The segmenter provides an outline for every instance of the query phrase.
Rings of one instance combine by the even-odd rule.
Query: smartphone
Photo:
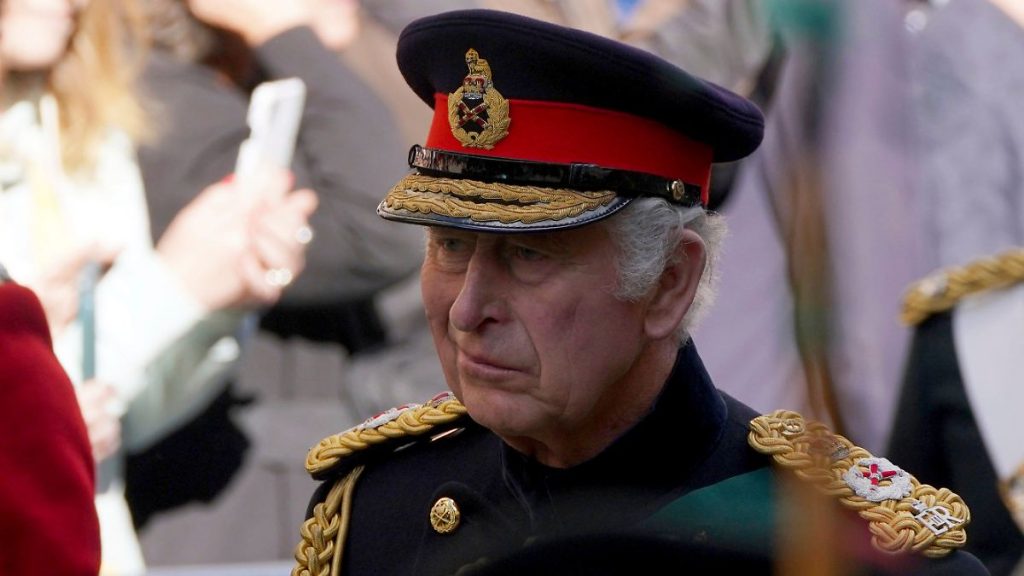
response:
[[[101,268],[99,263],[91,261],[85,264],[79,278],[79,300],[78,317],[80,322],[82,335],[82,381],[90,380],[96,376],[96,347],[95,308],[95,290],[101,274]]]
[[[305,104],[306,90],[304,82],[298,78],[289,78],[260,83],[252,93],[247,118],[250,134],[240,147],[235,169],[235,177],[243,188],[264,170],[290,167]]]

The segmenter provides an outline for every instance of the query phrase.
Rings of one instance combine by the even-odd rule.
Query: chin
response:
[[[523,395],[511,392],[485,387],[463,386],[456,394],[465,406],[470,416],[479,424],[503,436],[521,436],[528,427],[523,418],[531,412]]]
[[[67,46],[67,42],[40,42],[36,41],[31,50],[0,50],[0,56],[6,69],[24,72],[41,71],[46,70],[54,66],[64,54]],[[20,41],[29,42],[28,38],[23,35],[17,35],[9,41],[16,47]]]

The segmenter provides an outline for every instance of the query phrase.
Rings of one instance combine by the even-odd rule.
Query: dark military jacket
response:
[[[720,566],[725,562],[749,572],[770,573],[778,528],[774,507],[777,475],[770,457],[753,449],[748,442],[751,421],[759,414],[714,387],[692,343],[681,348],[670,379],[649,415],[595,458],[569,469],[548,468],[511,449],[498,437],[466,417],[411,439],[401,438],[349,454],[318,477],[325,481],[312,499],[308,517],[324,516],[323,504],[340,479],[358,466],[363,467],[344,504],[336,505],[343,532],[340,540],[325,519],[322,540],[335,539],[334,554],[341,554],[340,573],[351,575],[558,573],[625,574],[636,566],[637,555],[687,566]],[[936,568],[949,567],[957,574],[984,574],[974,558],[956,551],[945,558],[925,565]],[[296,557],[314,554],[300,544]],[[866,524],[860,528],[866,542],[869,533]]]

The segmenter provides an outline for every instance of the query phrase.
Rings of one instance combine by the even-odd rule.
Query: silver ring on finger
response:
[[[294,237],[295,241],[302,245],[308,245],[312,241],[314,236],[312,228],[308,226],[304,225],[295,230]]]
[[[264,274],[264,280],[270,287],[281,288],[288,286],[294,279],[294,275],[288,268],[273,268],[267,270]]]

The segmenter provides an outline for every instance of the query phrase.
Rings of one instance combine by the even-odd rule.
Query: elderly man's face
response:
[[[570,434],[614,413],[616,402],[630,392],[624,376],[632,368],[643,344],[643,304],[621,302],[611,295],[617,282],[616,249],[603,222],[568,231],[540,234],[487,234],[431,227],[422,274],[424,305],[449,387],[461,399],[475,420],[504,437],[534,439],[542,442],[556,434]]]

